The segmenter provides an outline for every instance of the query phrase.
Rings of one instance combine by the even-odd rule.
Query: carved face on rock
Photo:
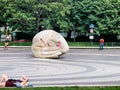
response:
[[[52,30],[46,30],[42,31],[36,34],[33,39],[32,44],[32,52],[35,57],[46,58],[55,58],[60,56],[61,55],[66,53],[69,49],[69,47],[66,41],[63,36],[56,32]]]

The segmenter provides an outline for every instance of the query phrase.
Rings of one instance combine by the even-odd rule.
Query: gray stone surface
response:
[[[8,48],[8,50],[4,50],[3,48],[0,48],[0,75],[5,74],[6,74],[11,78],[18,78],[23,75],[25,75],[29,77],[31,82],[33,83],[35,87],[40,86],[38,87],[49,86],[108,86],[112,85],[115,86],[119,86],[120,84],[120,49],[106,49],[102,51],[100,51],[97,49],[70,49],[70,51],[66,54],[57,59],[42,59],[33,57],[32,53],[31,52],[31,48]]]

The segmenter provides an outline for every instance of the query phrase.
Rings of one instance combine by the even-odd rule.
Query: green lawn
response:
[[[68,42],[68,45],[71,46],[92,46],[90,45],[98,46],[99,44],[100,43],[95,43],[91,44],[90,42]],[[9,42],[9,46],[31,46],[32,44],[32,42]],[[0,46],[4,46],[4,42],[0,42]]]
[[[69,46],[87,46],[85,47],[90,46],[99,46],[99,43],[97,42],[92,42],[94,43],[88,42],[68,42]]]
[[[31,46],[32,44],[32,42],[9,42],[9,46]],[[0,42],[0,46],[4,46],[4,42]]]
[[[32,42],[9,42],[9,46],[31,46],[32,44]],[[69,46],[90,46],[91,44],[92,43],[86,42],[68,42]],[[0,42],[0,46],[4,46],[4,42]]]
[[[82,48],[82,46],[86,47],[90,46],[99,47],[99,42],[92,42],[94,43],[88,42],[67,42],[69,46],[81,46]],[[9,46],[31,46],[32,44],[32,42],[9,42]],[[111,47],[116,46],[120,46],[120,42],[105,42],[104,46],[113,46]],[[0,42],[0,46],[4,46],[4,42]]]
[[[26,88],[0,88],[0,90],[120,90],[120,87],[119,86],[115,86],[103,87],[79,87],[75,86],[77,87],[40,87]]]

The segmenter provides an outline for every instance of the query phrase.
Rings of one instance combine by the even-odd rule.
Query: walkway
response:
[[[18,78],[24,75],[28,76],[35,87],[52,86],[109,86],[111,85],[116,86],[120,86],[120,49],[106,49],[102,51],[100,51],[97,49],[70,49],[70,51],[69,52],[58,59],[45,59],[35,58],[33,57],[31,52],[31,48],[10,48],[7,50],[2,49],[4,48],[0,48],[0,75],[5,74],[9,75],[12,78]]]

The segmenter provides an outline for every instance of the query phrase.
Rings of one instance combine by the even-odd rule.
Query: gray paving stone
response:
[[[52,86],[108,86],[112,85],[115,86],[119,86],[120,84],[120,49],[105,49],[102,51],[97,50],[99,49],[70,49],[70,51],[66,54],[57,59],[46,59],[36,58],[32,56],[31,48],[30,47],[22,48],[17,48],[13,47],[15,48],[8,48],[8,50],[4,50],[3,48],[0,48],[0,74],[6,74],[11,78],[19,78],[23,75],[25,75],[29,77],[31,82],[35,87]]]

